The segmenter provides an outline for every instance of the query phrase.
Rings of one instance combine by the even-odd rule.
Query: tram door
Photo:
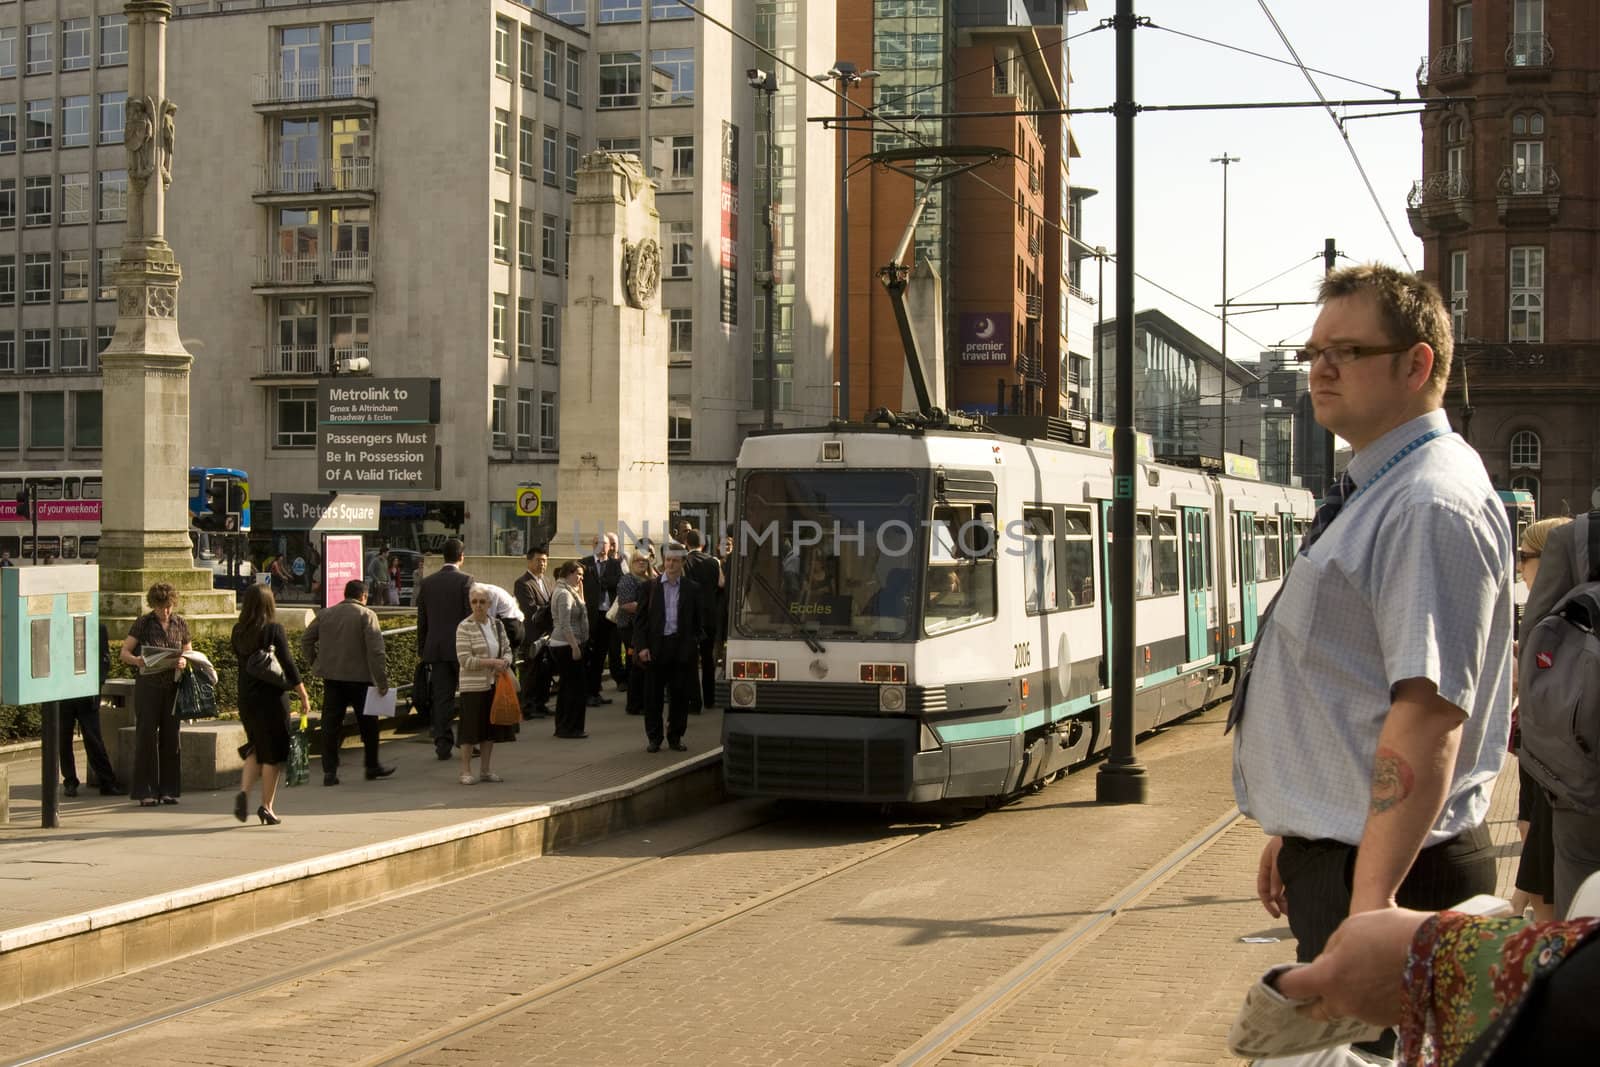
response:
[[[1204,528],[1206,513],[1201,508],[1181,508],[1184,538],[1186,622],[1187,660],[1191,662],[1209,656],[1209,601],[1210,579],[1205,549]]]
[[[1112,648],[1113,632],[1112,605],[1113,601],[1110,570],[1112,533],[1111,528],[1112,502],[1103,500],[1100,504],[1100,580],[1102,612],[1102,631],[1101,687],[1109,687],[1111,683]]]
[[[1254,512],[1237,512],[1236,517],[1236,537],[1239,572],[1241,619],[1241,644],[1252,645],[1256,640],[1258,620],[1257,583],[1257,567],[1254,532]]]
[[[1298,552],[1298,542],[1295,531],[1295,518],[1291,513],[1285,512],[1280,515],[1280,558],[1284,561],[1283,572],[1285,578]]]

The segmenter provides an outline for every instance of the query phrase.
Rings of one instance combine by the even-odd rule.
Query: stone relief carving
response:
[[[176,138],[175,117],[178,110],[177,105],[170,100],[164,100],[162,106],[161,141],[161,169],[164,188],[170,188]]]
[[[173,319],[176,315],[177,287],[168,285],[150,285],[124,288],[119,291],[118,300],[119,317]]]
[[[126,102],[125,129],[125,148],[130,179],[140,186],[151,177],[155,169],[155,105],[150,96],[129,98]]]
[[[624,251],[622,263],[622,277],[628,305],[640,309],[644,309],[657,292],[661,274],[661,257],[658,243],[652,238],[646,238],[638,242],[624,242]]]
[[[636,199],[641,192],[647,179],[639,158],[631,153],[617,153],[602,150],[590,153],[583,159],[583,170],[608,170],[625,179],[627,199]]]

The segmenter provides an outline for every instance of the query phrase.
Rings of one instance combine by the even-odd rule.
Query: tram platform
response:
[[[720,713],[714,709],[690,718],[686,752],[647,753],[642,719],[625,714],[623,694],[610,692],[612,704],[588,709],[586,740],[555,739],[550,719],[524,722],[517,742],[495,746],[493,768],[504,782],[461,785],[459,758],[440,761],[426,735],[385,734],[380,759],[397,770],[388,779],[365,780],[359,745],[346,740],[338,786],[324,787],[319,757],[313,756],[307,785],[280,789],[275,806],[282,825],[262,826],[253,813],[243,826],[233,817],[234,790],[186,791],[176,806],[144,807],[85,787],[77,799],[60,799],[60,828],[41,829],[39,763],[10,764],[10,820],[0,834],[0,1008],[389,896],[716,803],[720,798]]]

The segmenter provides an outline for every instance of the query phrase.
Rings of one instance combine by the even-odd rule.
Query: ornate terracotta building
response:
[[[1454,425],[1478,448],[1498,486],[1532,491],[1542,517],[1600,506],[1600,154],[1600,117],[1593,90],[1600,75],[1600,7],[1588,0],[1430,0],[1430,51],[1417,72],[1419,89],[1425,96],[1454,98],[1422,115],[1423,171],[1408,197],[1409,224],[1425,245],[1425,271],[1451,303],[1458,347],[1446,404]]]

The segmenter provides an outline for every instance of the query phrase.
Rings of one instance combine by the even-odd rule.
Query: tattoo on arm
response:
[[[1412,793],[1415,781],[1413,770],[1400,754],[1386,747],[1379,747],[1376,753],[1371,790],[1370,814],[1381,814],[1401,803]]]

